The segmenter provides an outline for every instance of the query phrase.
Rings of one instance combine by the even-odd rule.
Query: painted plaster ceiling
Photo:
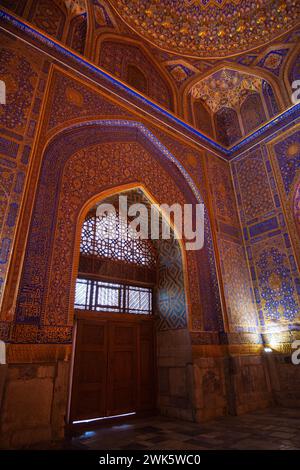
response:
[[[214,113],[223,107],[229,107],[236,108],[240,107],[242,103],[248,95],[254,92],[261,92],[262,88],[262,79],[258,77],[239,72],[234,70],[226,69],[222,69],[215,73],[200,81],[191,88],[191,95],[196,99],[202,99]]]
[[[300,19],[300,0],[158,0],[108,0],[123,20],[138,34],[155,45],[169,52],[192,57],[224,57],[241,53],[267,43],[285,33],[297,25]]]

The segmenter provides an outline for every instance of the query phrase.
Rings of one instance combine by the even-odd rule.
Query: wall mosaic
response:
[[[240,227],[236,207],[234,192],[231,182],[230,170],[226,163],[217,159],[213,159],[209,155],[207,162],[208,179],[213,203],[213,211],[217,228],[217,241],[219,249],[222,274],[222,278],[225,294],[226,307],[230,332],[257,332],[257,314],[253,298],[253,292],[250,275],[241,238]]]
[[[25,6],[27,2],[27,0],[1,0],[1,5],[2,5],[6,8],[16,13],[21,16],[22,16],[24,9]]]
[[[249,133],[257,128],[267,120],[267,117],[264,110],[261,98],[261,95],[257,93],[252,94],[247,96],[241,106],[241,115],[243,123],[245,134]]]
[[[243,246],[232,241],[219,237],[220,256],[222,269],[224,286],[230,330],[232,332],[244,331],[251,332],[257,332],[258,323],[257,314],[252,297],[252,288],[245,254]]]
[[[1,47],[0,52],[0,67],[1,79],[6,83],[7,91],[7,101],[10,106],[1,106],[0,121],[0,125],[16,132],[24,132],[28,116],[32,102],[33,93],[37,80],[37,74],[33,67],[31,62],[23,55],[14,50],[5,47]]]
[[[282,68],[282,66],[289,51],[289,49],[285,48],[286,49],[273,50],[268,53],[258,62],[257,66],[261,67],[267,70],[277,76],[279,76]]]
[[[13,187],[14,177],[14,170],[10,168],[4,166],[0,166],[0,192],[1,196],[0,201],[0,234],[4,228],[4,224],[6,219],[7,211],[8,213],[9,196],[11,192]],[[7,262],[7,258],[1,250],[1,264]]]
[[[273,90],[269,83],[265,81],[263,81],[262,92],[264,101],[265,101],[266,106],[269,118],[271,118],[277,114],[278,114],[280,110]]]
[[[181,64],[175,64],[173,65],[169,65],[168,64],[167,69],[170,73],[174,79],[178,86],[182,85],[184,82],[195,74],[195,71],[191,70],[191,68]]]
[[[157,306],[159,317],[159,321],[157,326],[159,330],[186,328],[187,324],[186,299],[185,298],[184,283],[182,265],[182,258],[179,244],[173,240],[161,240],[159,244],[158,271],[157,300]]]
[[[99,59],[97,61],[100,66],[122,80],[127,81],[128,70],[128,65],[133,65],[142,71],[147,78],[147,92],[148,96],[165,107],[172,110],[174,106],[171,90],[163,78],[161,73],[139,48],[132,45],[119,42],[110,41],[106,41],[101,44],[100,55]]]
[[[99,109],[103,110],[103,114],[111,113],[113,117],[120,116],[120,108],[104,100],[100,101],[96,93],[65,76],[63,80],[54,73],[53,78],[59,98],[58,100],[52,95],[53,88],[50,94],[49,103],[51,109],[47,110],[45,121],[49,123],[49,130],[53,131],[56,127],[60,127],[70,120],[82,120],[99,115]],[[36,79],[34,88],[32,92],[37,94],[31,100],[30,106],[23,124],[26,141],[14,129],[7,129],[0,144],[1,154],[9,164],[5,168],[15,168],[16,162],[20,160],[23,165],[27,164],[30,152],[31,141],[39,111],[39,106],[45,84],[45,77],[48,70],[46,66],[42,69],[44,76]],[[210,178],[216,185],[214,197],[217,215],[216,223],[219,234],[218,242],[221,250],[222,245],[225,252],[236,249],[238,256],[242,256],[237,216],[232,215],[230,192],[229,188],[230,174],[225,175],[225,170],[220,171],[216,169],[211,172]],[[40,328],[36,326],[37,312],[39,300],[33,296],[32,304],[26,302],[26,297],[29,291],[24,290],[22,300],[25,306],[24,311],[31,308],[33,313],[31,317],[22,314],[19,318],[20,322],[14,330],[14,339],[23,337],[30,342],[34,337],[43,342],[50,338],[54,342],[58,340],[69,341],[71,329],[63,324],[58,326],[50,325]],[[164,142],[170,141],[167,145],[178,158],[188,174],[193,176],[199,185],[203,180],[202,169],[202,156],[190,148],[188,152],[185,144],[181,145],[164,134]],[[262,233],[276,232],[282,224],[283,216],[275,213],[269,217],[265,213],[263,223],[248,220],[244,231],[248,237],[258,240]],[[241,298],[245,296],[244,304],[251,305],[251,291],[251,285],[246,279],[240,292],[234,292],[234,296],[228,300],[229,312],[234,316]],[[213,259],[213,251],[212,248],[204,264],[203,259],[196,262],[190,261],[191,272],[196,292],[203,290],[208,279],[201,286],[203,278],[198,275],[199,266],[205,266],[205,272]],[[192,309],[199,311],[193,318],[193,326],[199,329],[203,328],[208,330],[217,325],[218,321],[215,316],[212,320],[204,315],[199,309],[199,300],[191,299]],[[17,202],[9,201],[6,205],[6,224],[9,229],[15,225],[17,212]],[[9,187],[9,191],[13,191],[17,195],[21,194],[24,181],[24,173],[18,170],[13,183]],[[292,263],[292,250],[289,246],[286,251],[290,268],[290,274],[296,287],[296,275]],[[225,268],[224,274],[225,284],[231,283],[230,269],[237,269],[238,262],[230,268],[228,255],[228,264]],[[7,259],[9,241],[4,238],[1,245],[1,259]],[[32,266],[29,279],[39,279],[40,275]],[[44,248],[42,244],[47,242],[41,237],[35,247],[42,252]],[[240,263],[244,266],[240,269],[244,277],[247,270],[247,264]],[[222,207],[222,195],[228,202],[226,207]],[[71,145],[68,135],[63,147]],[[294,299],[296,293],[289,287],[288,291]],[[288,235],[283,238],[285,247],[288,246]],[[122,134],[119,128],[115,133],[121,140]],[[256,295],[263,291],[263,285],[261,283]],[[139,136],[139,143],[144,145],[144,137]],[[256,286],[255,269],[251,271]],[[277,200],[272,191],[273,202],[277,205]],[[46,203],[41,208],[41,212],[47,209]],[[283,301],[287,303],[286,292],[283,297]],[[137,135],[136,127],[132,134]],[[216,289],[210,290],[212,296]],[[211,158],[211,162],[215,162],[216,158]],[[233,196],[233,208],[235,205],[235,201]],[[244,328],[248,324],[245,319]],[[91,144],[91,137],[89,141],[85,143]],[[7,181],[10,182],[9,177],[5,177]],[[268,165],[266,164],[267,171],[269,172]],[[243,328],[241,321],[239,327]],[[57,205],[61,202],[56,200]],[[291,188],[289,194],[293,193]],[[245,217],[242,213],[241,218]],[[267,208],[268,202],[265,202]],[[15,136],[19,135],[19,139]]]
[[[197,288],[200,289],[203,309],[203,312],[198,316],[193,313],[192,322],[192,328],[196,330],[214,331],[212,330],[223,331],[224,328],[222,312],[220,302],[219,286],[217,278],[215,255],[213,244],[209,219],[207,212],[205,210],[205,250],[201,250],[201,255],[198,261],[192,276],[195,279],[199,278],[201,281]],[[150,127],[151,131],[155,134],[162,144],[164,144],[183,166],[192,177],[198,188],[201,188],[201,195],[205,204],[209,204],[209,198],[205,178],[204,162],[205,156],[203,152],[189,147],[184,143],[182,143],[156,128]],[[215,160],[215,156],[211,156],[211,162]],[[200,310],[195,304],[195,312]]]
[[[103,27],[113,28],[114,26],[112,19],[108,11],[107,6],[97,0],[93,0],[93,5],[94,21],[96,30],[99,30],[99,28],[105,28]]]
[[[226,146],[230,146],[238,141],[241,137],[250,133],[262,124],[279,112],[278,104],[272,86],[265,80],[261,77],[225,67],[213,73],[207,77],[197,82],[190,88],[189,93],[192,100],[200,100],[206,105],[207,111],[210,110],[211,117],[207,119],[201,116],[203,124],[199,124],[194,114],[194,126],[203,131],[207,126],[206,122],[213,118],[215,125],[216,137],[219,142]]]
[[[85,119],[100,115],[108,117],[113,116],[115,117],[129,115],[120,107],[113,104],[102,96],[94,92],[89,88],[84,86],[72,78],[54,70],[51,89],[49,95],[49,100],[51,104],[51,113],[49,113],[49,117],[47,129],[48,131],[66,122],[75,118],[80,119]]]
[[[283,182],[285,193],[288,195],[290,192],[294,181],[300,169],[300,130],[295,131],[291,135],[275,144],[274,148],[274,152],[277,160]]]
[[[299,80],[300,78],[300,54],[298,54],[292,64],[290,68],[289,75],[289,79],[290,83],[291,83],[296,80]]]
[[[0,191],[1,195],[0,212],[0,300],[1,300],[13,243],[20,203],[22,196],[32,140],[35,132],[37,118],[39,111],[45,82],[41,72],[43,64],[38,55],[22,44],[16,47],[15,41],[1,32],[0,41],[3,46],[0,49],[0,77],[6,82],[7,100],[7,105],[0,105]],[[7,334],[8,326],[3,324],[1,327]],[[6,316],[3,312],[0,319],[5,320]]]
[[[68,33],[66,44],[77,52],[83,55],[85,50],[85,46],[87,31],[87,18],[86,14],[81,14],[83,15],[76,16],[71,20],[69,28]]]
[[[243,210],[243,217],[247,222],[269,212],[273,204],[273,201],[270,186],[268,180],[267,172],[264,161],[262,159],[261,152],[257,149],[249,154],[249,158],[238,161],[235,166],[239,185]]]
[[[213,195],[215,214],[216,218],[221,220],[229,225],[236,226],[239,224],[236,209],[234,194],[231,182],[229,169],[227,163],[215,158],[207,158],[207,165],[210,189]]]
[[[61,40],[66,20],[66,12],[57,4],[52,0],[34,0],[31,6],[30,11],[28,16],[28,20],[34,25],[47,32],[49,35]]]
[[[205,133],[205,134],[209,136],[214,137],[215,132],[214,131],[211,114],[204,103],[200,100],[195,100],[192,105],[192,110],[190,111],[193,116],[191,119],[192,124],[198,129]]]
[[[271,326],[278,324],[282,325],[292,323],[299,322],[300,318],[300,305],[297,296],[296,287],[293,279],[291,267],[282,236],[275,236],[274,238],[253,244],[252,249],[252,255],[255,261],[255,267],[259,292],[260,292],[260,307],[263,320],[264,326]]]
[[[300,307],[299,303],[300,285],[299,271],[298,271],[291,242],[291,236],[288,231],[277,187],[279,174],[275,175],[264,143],[238,158],[232,164],[232,168],[239,210],[243,231],[248,261],[250,267],[256,302],[259,314],[260,325],[267,330],[271,328],[284,326],[291,328],[299,322]],[[282,145],[288,145],[288,139],[282,136],[280,150],[282,150]]]
[[[234,108],[242,106],[241,105],[248,95],[254,92],[260,92],[262,88],[262,79],[256,76],[243,73],[239,71],[223,68],[197,83],[191,88],[190,92],[193,97],[197,99],[200,98],[204,100],[209,107],[214,113],[224,107]]]
[[[280,134],[275,140],[270,143],[269,149],[273,166],[273,170],[276,176],[277,183],[282,201],[286,208],[286,218],[289,228],[291,238],[295,247],[295,253],[298,260],[298,266],[300,266],[300,240],[298,235],[297,222],[295,218],[295,206],[296,208],[298,182],[300,177],[300,137],[299,124],[281,136]]]
[[[295,193],[293,201],[293,208],[294,208],[293,212],[295,223],[298,231],[298,235],[300,239],[300,181],[296,186]]]

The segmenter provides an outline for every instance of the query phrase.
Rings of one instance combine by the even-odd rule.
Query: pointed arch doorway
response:
[[[86,214],[81,233],[79,262],[74,306],[75,310],[76,325],[69,423],[73,425],[102,421],[114,417],[128,417],[128,415],[153,414],[157,407],[157,364],[156,331],[162,320],[159,315],[169,301],[168,296],[175,296],[171,302],[183,305],[183,318],[177,320],[186,323],[185,298],[181,252],[178,241],[171,230],[172,240],[162,242],[169,244],[168,249],[161,254],[161,240],[135,239],[127,228],[127,223],[117,211],[117,202],[120,192],[100,202],[116,205],[115,222],[117,227],[115,240],[103,240],[100,235],[102,230],[108,227],[112,222],[111,215],[100,218],[96,214],[97,204]],[[151,204],[141,189],[135,189],[122,193],[128,196],[128,204],[143,202],[149,209]],[[168,274],[177,256],[175,268],[177,279],[173,282]],[[178,275],[178,256],[182,277]],[[123,239],[117,236],[123,232]]]

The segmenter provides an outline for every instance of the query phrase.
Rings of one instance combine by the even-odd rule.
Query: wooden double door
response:
[[[156,372],[154,322],[150,316],[115,314],[110,315],[97,313],[97,315],[86,313],[79,313],[77,322],[70,413],[70,424],[79,421],[115,416],[133,412],[137,413],[155,410],[156,402]]]

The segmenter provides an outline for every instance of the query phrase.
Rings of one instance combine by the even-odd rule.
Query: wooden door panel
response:
[[[85,389],[93,384],[102,384],[104,378],[106,374],[107,362],[107,351],[81,350],[78,367],[79,367],[79,374],[80,380],[79,384],[81,387],[85,387]]]
[[[107,318],[103,320],[96,318],[80,318],[77,323],[76,346],[73,373],[73,380],[70,417],[72,421],[76,421],[118,415],[133,412],[154,410],[156,401],[156,377],[154,331],[154,325],[152,321],[141,319],[114,320],[112,314],[111,319]]]
[[[154,335],[154,330],[152,322],[145,323],[141,322],[140,327],[140,410],[151,410],[155,408],[156,396],[156,377],[155,358]]]
[[[71,417],[72,421],[102,417],[106,415],[106,399],[107,377],[108,343],[107,322],[84,320],[79,320],[77,324],[77,334],[73,376],[72,398],[71,405]]]
[[[83,321],[84,328],[81,328],[81,345],[86,348],[90,347],[103,348],[106,344],[106,331],[105,327],[101,327],[107,323],[92,322],[88,321]]]
[[[136,322],[111,322],[109,326],[109,369],[108,410],[109,415],[114,415],[136,411],[137,407],[138,364],[137,357],[137,336],[138,328]]]
[[[136,411],[137,407],[136,405],[137,393],[137,378],[136,355],[136,351],[115,351],[111,360],[111,381],[112,381],[110,409],[109,411],[111,415]]]
[[[137,328],[135,323],[126,322],[112,323],[110,324],[112,344],[111,343],[112,349],[110,350],[115,350],[119,349],[122,350],[125,348],[131,349],[131,348],[135,349],[137,340],[136,335],[136,330]]]

